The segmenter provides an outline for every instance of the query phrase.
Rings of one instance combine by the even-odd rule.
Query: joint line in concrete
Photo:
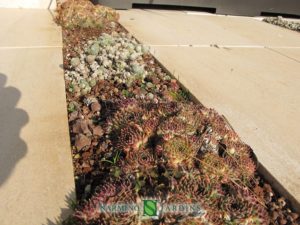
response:
[[[220,48],[263,48],[282,49],[300,49],[300,46],[273,46],[255,45],[227,45],[209,44],[205,44],[201,45],[195,44],[171,44],[167,45],[161,44],[146,44],[147,46],[152,47],[183,47],[202,48],[209,48],[213,47]]]
[[[34,49],[49,48],[62,48],[62,46],[0,46],[0,50],[3,49]]]

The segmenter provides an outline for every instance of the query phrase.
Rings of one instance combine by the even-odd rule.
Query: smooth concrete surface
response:
[[[36,9],[2,9],[0,15],[0,21],[6,21],[1,23],[0,42],[0,47],[9,47],[13,48],[22,47],[46,47],[50,45],[52,46],[58,47],[62,46],[61,36],[57,35],[60,31],[60,27],[56,26],[56,25],[53,19],[53,15],[51,11]]]
[[[288,32],[283,28],[258,21],[248,17],[216,16],[212,14],[204,14],[191,12],[177,11],[153,10],[146,10],[135,9],[129,10],[119,11],[121,23],[129,30],[140,40],[145,44],[158,45],[188,45],[192,44],[211,45],[209,44],[252,46],[289,47],[300,46],[300,42],[299,33],[292,31]]]
[[[0,0],[0,8],[30,8],[47,9],[55,9],[56,7],[56,0]]]
[[[272,48],[274,49],[269,49],[271,50],[278,53],[278,54],[282,54],[281,55],[289,58],[297,62],[300,62],[300,50],[299,50],[300,48],[295,49],[295,48],[288,49],[284,48],[276,48],[278,49]]]
[[[19,20],[15,21],[15,30],[2,24],[0,31],[1,38],[0,57],[0,179],[0,225],[29,225],[56,224],[56,220],[65,217],[69,212],[66,199],[74,197],[74,179],[69,137],[64,83],[63,70],[59,67],[62,63],[62,46],[61,31],[52,23],[47,10],[38,10],[39,19],[45,23],[45,27],[50,27],[47,31],[43,29],[32,29],[22,36],[18,36],[23,25],[27,21],[20,18],[33,16],[37,20],[36,15],[32,10],[16,11],[0,9],[0,16],[10,14],[11,20],[19,17]],[[10,39],[3,38],[8,32],[12,32],[11,37],[16,36]],[[46,47],[36,46],[36,37],[42,38],[38,44]],[[18,40],[27,35],[33,37],[22,41]],[[8,45],[3,47],[2,40]],[[61,42],[53,42],[53,38]],[[9,16],[6,17],[9,22]]]
[[[150,10],[130,10],[121,12],[121,24],[140,41],[149,45],[155,57],[202,103],[207,107],[214,108],[226,117],[243,140],[253,148],[260,162],[274,177],[294,199],[294,207],[298,207],[300,200],[300,125],[300,34],[296,32],[262,22],[252,18],[199,15],[191,15],[184,12],[170,12]]]

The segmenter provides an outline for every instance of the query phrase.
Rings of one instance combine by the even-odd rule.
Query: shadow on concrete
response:
[[[19,160],[25,156],[27,152],[27,146],[25,142],[20,138],[20,133],[21,129],[29,120],[29,116],[24,110],[16,108],[16,105],[19,100],[21,96],[21,92],[17,89],[13,87],[5,87],[7,76],[1,73],[0,74],[0,188],[9,177]]]
[[[50,8],[53,2],[53,0],[50,0],[48,5],[47,9],[50,10]]]
[[[71,216],[73,213],[75,209],[76,205],[76,195],[74,190],[73,190],[65,196],[65,202],[67,203],[68,207],[69,208],[63,208],[59,209],[61,210],[59,217],[52,221],[49,219],[47,219],[47,223],[42,225],[76,225]]]

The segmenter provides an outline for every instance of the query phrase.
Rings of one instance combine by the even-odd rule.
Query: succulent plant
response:
[[[158,128],[158,134],[160,134],[165,137],[168,136],[168,138],[171,138],[175,136],[185,136],[187,132],[186,131],[186,124],[181,120],[177,117],[175,116],[168,119],[161,124],[160,125]]]
[[[186,137],[173,137],[175,138],[166,139],[162,145],[163,151],[163,155],[166,159],[168,163],[169,166],[177,168],[178,166],[189,167],[189,168],[193,166],[194,161],[198,151],[200,148],[199,142],[198,144],[196,136],[190,139]]]
[[[118,140],[117,148],[120,149],[121,149],[126,152],[132,151],[136,151],[148,142],[148,136],[145,135],[142,128],[138,125],[136,124],[132,124],[134,125],[128,126],[120,130],[120,134]]]
[[[108,132],[112,130],[118,130],[126,126],[131,123],[135,123],[136,121],[140,121],[143,115],[139,108],[135,109],[137,110],[133,110],[129,112],[124,110],[120,111],[117,111],[108,121],[107,126],[107,130]]]
[[[118,21],[119,17],[118,13],[114,10],[110,8],[103,6],[97,5],[93,5],[91,1],[87,0],[67,0],[58,5],[56,19],[57,23],[66,28],[74,28],[78,27],[85,28],[101,28],[108,24],[112,21],[114,22]]]
[[[92,44],[91,45],[88,50],[87,53],[91,54],[93,56],[97,56],[100,51],[100,46],[97,42]]]
[[[178,111],[182,108],[175,102],[162,102],[164,103],[160,103],[152,105],[152,108],[158,113],[162,116],[167,117],[165,116],[170,116],[174,114],[178,113]]]
[[[233,148],[232,148],[228,150],[224,154],[224,158],[226,162],[233,170],[237,171],[237,177],[244,182],[245,182],[249,183],[254,177],[256,169],[257,169],[255,163],[251,157],[250,152],[251,154],[251,149],[248,147],[244,147],[244,148],[240,146],[239,150],[238,151]]]
[[[227,216],[223,219],[228,223],[228,222],[236,224],[269,224],[269,219],[267,211],[263,203],[259,202],[256,196],[251,193],[248,188],[241,188],[233,187],[224,197],[220,202],[221,207],[223,211],[225,211]]]
[[[134,184],[132,180],[126,179],[122,179],[115,181],[108,181],[103,185],[98,187],[97,191],[89,201],[84,204],[81,208],[78,208],[74,214],[75,219],[76,218],[84,224],[96,223],[99,224],[115,224],[113,225],[122,224],[131,224],[138,221],[138,214],[135,212],[110,213],[112,212],[106,213],[105,210],[103,212],[99,209],[100,205],[104,205],[121,204],[125,204],[136,203],[138,197],[134,189]]]
[[[152,169],[156,167],[156,162],[153,154],[151,150],[151,149],[144,148],[134,152],[128,152],[125,159],[123,164],[122,165],[122,170],[127,174],[138,172],[144,174],[151,173]]]
[[[186,123],[186,133],[190,134],[191,135],[197,132],[197,131],[201,133],[203,132],[206,118],[205,113],[206,113],[204,108],[202,106],[202,108],[196,105],[185,103],[184,106],[178,115],[179,118]]]
[[[177,193],[181,193],[187,195],[192,198],[196,198],[199,196],[199,192],[201,187],[200,185],[203,178],[202,179],[202,175],[199,170],[195,169],[191,169],[191,170],[182,171],[179,175],[174,175],[180,178],[174,179],[175,181],[173,184],[173,192]]]
[[[150,118],[146,116],[147,117],[143,117],[143,122],[144,130],[143,128],[145,135],[150,136],[152,135],[155,130],[156,130],[159,123],[159,119],[157,117],[153,117],[151,118],[150,116]]]
[[[233,170],[228,164],[227,165],[224,159],[213,153],[206,153],[203,158],[200,162],[202,166],[201,169],[205,174],[210,174],[211,179],[213,179],[221,183],[225,183],[231,181],[235,181],[238,179],[237,175],[237,171]]]
[[[76,67],[80,64],[80,59],[77,57],[75,57],[71,59],[71,66],[75,68]]]
[[[197,191],[197,181],[193,181],[185,176],[176,182],[174,189],[169,192],[166,199],[165,203],[169,205],[186,204],[194,204],[194,209],[191,211],[187,211],[187,209],[182,207],[178,207],[175,212],[170,213],[166,212],[163,214],[163,218],[166,224],[171,224],[175,223],[180,224],[187,224],[188,221],[193,221],[197,224],[201,224],[206,221],[204,220],[205,210],[199,203],[198,197],[196,193]]]

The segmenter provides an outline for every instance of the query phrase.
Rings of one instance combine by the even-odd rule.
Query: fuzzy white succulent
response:
[[[139,44],[130,34],[122,33],[119,34],[115,32],[111,35],[107,34],[103,34],[97,39],[87,41],[82,49],[83,50],[77,49],[79,56],[71,59],[71,70],[66,70],[65,75],[66,79],[72,81],[72,91],[76,90],[82,93],[88,93],[98,80],[113,80],[119,83],[124,83],[130,86],[134,80],[139,79],[143,81],[148,74],[144,69],[145,65],[141,56],[149,51],[149,47]]]

